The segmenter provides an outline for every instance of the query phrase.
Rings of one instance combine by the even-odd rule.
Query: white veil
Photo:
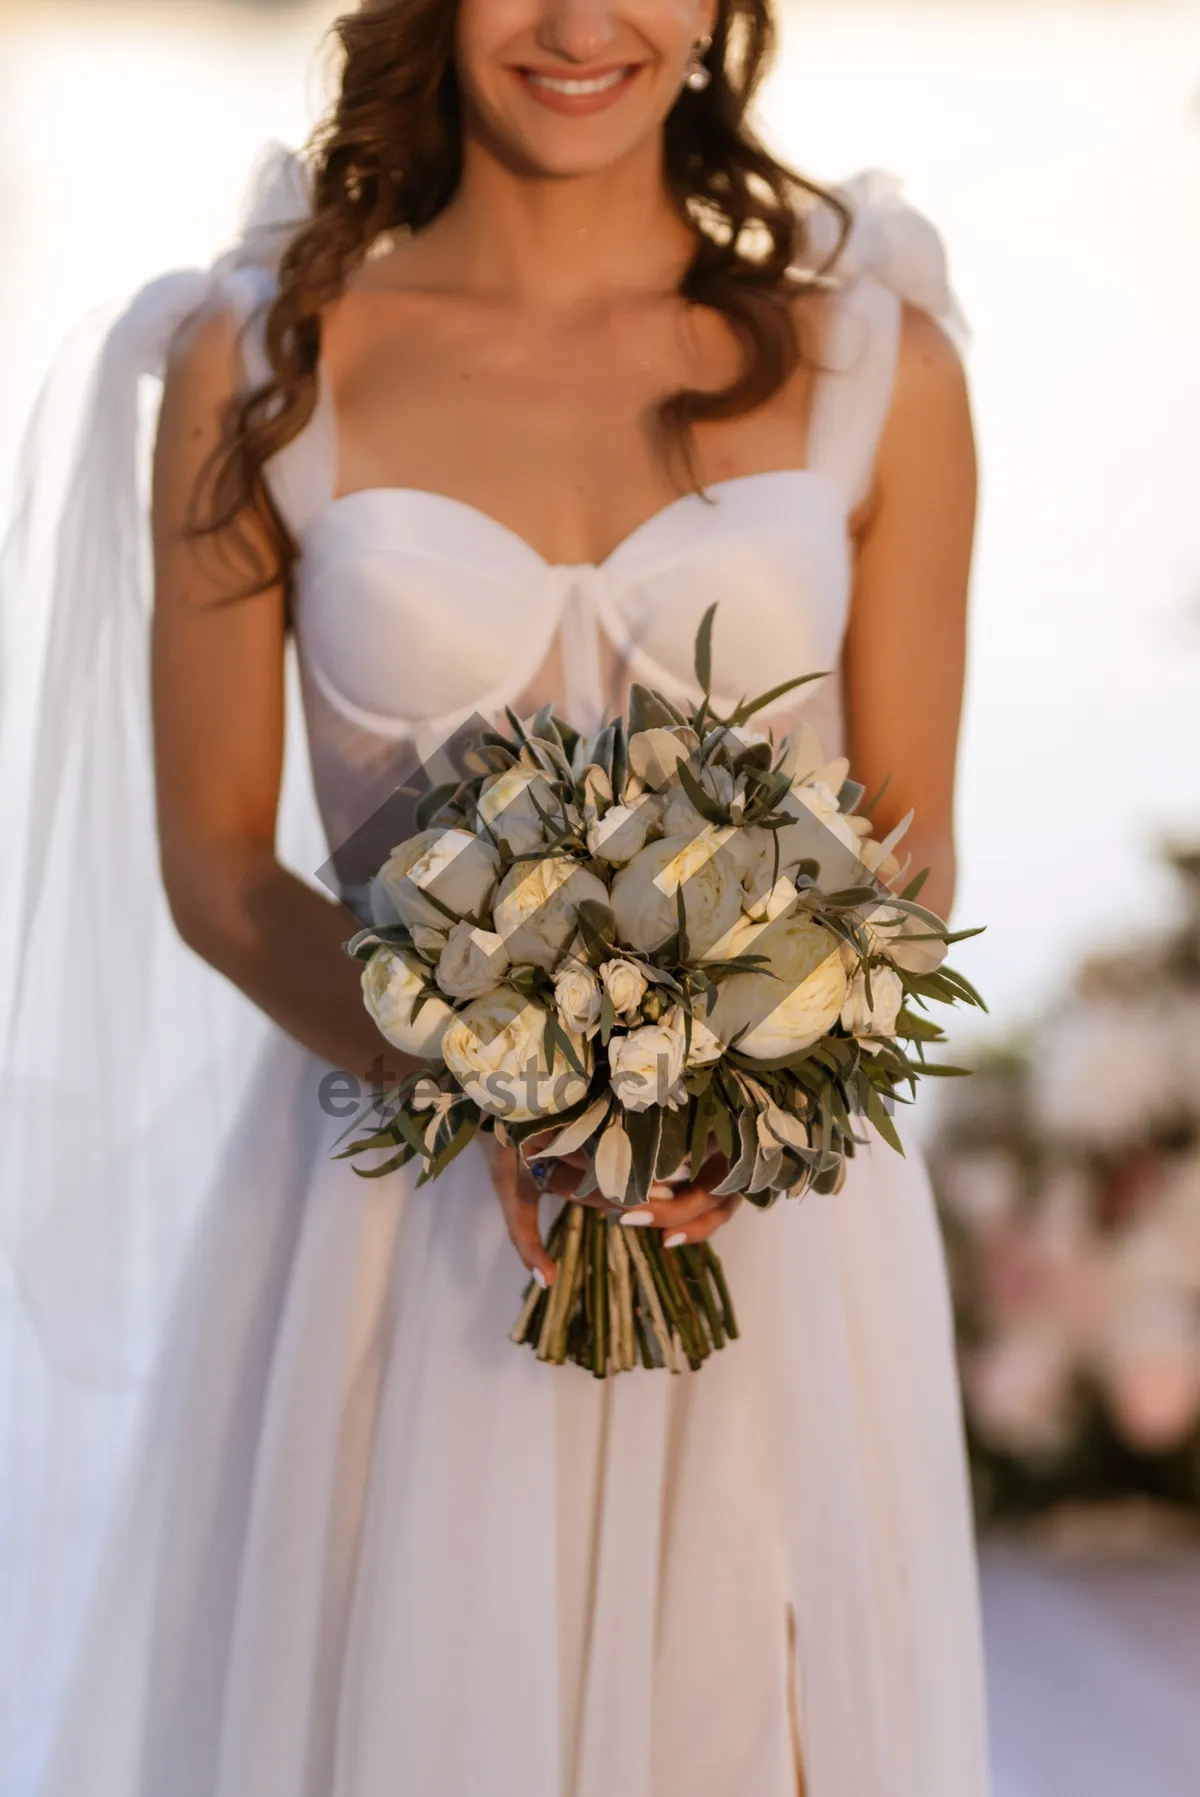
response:
[[[1,1763],[13,1770],[4,1797],[23,1797],[34,1785],[46,1722],[53,1709],[142,1382],[153,1355],[183,1247],[266,1025],[250,1004],[185,948],[174,931],[158,874],[148,696],[148,644],[151,596],[147,484],[159,385],[172,336],[231,269],[274,264],[309,204],[302,163],[276,147],[262,161],[239,243],[211,270],[174,273],[149,285],[114,319],[91,321],[67,347],[38,404],[21,459],[16,509],[0,560],[0,814],[4,875],[0,885],[0,1467]],[[283,853],[308,871],[324,860],[296,722],[281,824]]]

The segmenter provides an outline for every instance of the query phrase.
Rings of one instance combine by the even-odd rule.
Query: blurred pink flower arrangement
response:
[[[931,1159],[946,1234],[956,1303],[964,1395],[979,1507],[985,1516],[1027,1514],[1058,1503],[1145,1496],[1200,1508],[1200,851],[1171,853],[1186,896],[1186,916],[1174,934],[1085,965],[1061,1003],[1018,1045],[982,1058],[974,1079],[953,1087],[941,1111]]]

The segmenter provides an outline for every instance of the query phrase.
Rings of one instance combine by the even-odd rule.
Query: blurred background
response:
[[[1200,7],[1191,0],[949,0],[942,5],[781,0],[782,55],[761,107],[773,141],[809,174],[834,179],[871,164],[896,172],[948,238],[954,282],[975,332],[969,361],[982,452],[983,496],[960,797],[961,921],[989,927],[956,957],[993,1005],[956,1048],[984,1070],[923,1119],[947,1223],[984,1554],[997,1797],[1049,1797],[1073,1783],[1093,1797],[1182,1797],[1200,1784],[1200,858],[1200,178]],[[320,37],[339,6],[316,0],[0,0],[0,503],[17,467],[21,424],[57,344],[80,316],[168,268],[207,262],[232,235],[249,172],[266,139],[302,142],[328,91]]]

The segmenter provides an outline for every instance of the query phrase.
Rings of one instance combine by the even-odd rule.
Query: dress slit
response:
[[[799,1673],[797,1655],[797,1634],[794,1605],[788,1604],[785,1608],[787,1667],[787,1708],[789,1732],[796,1782],[796,1797],[807,1797],[808,1787],[805,1773],[803,1743],[800,1725]]]

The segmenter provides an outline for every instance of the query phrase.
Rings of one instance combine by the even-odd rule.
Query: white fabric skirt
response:
[[[695,1375],[640,1371],[599,1382],[578,1368],[549,1369],[507,1340],[525,1281],[476,1147],[420,1192],[402,1174],[369,1183],[329,1156],[341,1128],[317,1103],[324,1066],[280,1036],[270,1042],[193,1248],[104,1562],[44,1797],[516,1797],[797,1797],[801,1755],[809,1797],[982,1797],[986,1784],[977,1594],[944,1272],[929,1190],[921,1166],[880,1145],[857,1158],[841,1195],[740,1211],[718,1239],[743,1334]]]

